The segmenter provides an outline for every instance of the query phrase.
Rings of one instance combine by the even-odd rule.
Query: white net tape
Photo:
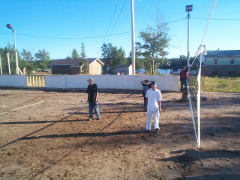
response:
[[[189,99],[190,107],[192,118],[194,130],[198,146],[199,149],[200,147],[200,89],[201,69],[201,65],[203,61],[204,57],[205,50],[205,46],[204,45],[200,45],[195,57],[195,58],[188,68],[189,79],[188,88],[189,96],[188,94]]]

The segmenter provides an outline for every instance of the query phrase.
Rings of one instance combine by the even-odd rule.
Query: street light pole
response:
[[[135,75],[135,30],[134,15],[134,0],[131,0],[131,14],[132,30],[132,75]]]
[[[14,35],[14,42],[15,54],[16,68],[16,74],[19,75],[18,59],[18,57],[16,47],[16,42],[15,31],[12,26],[11,24],[7,24],[7,26],[6,24],[7,28],[12,30]]]
[[[186,12],[188,12],[187,19],[188,19],[187,35],[187,66],[189,66],[190,59],[189,48],[189,27],[190,17],[190,13],[189,12],[192,11],[193,6],[191,5],[187,5],[186,8]]]

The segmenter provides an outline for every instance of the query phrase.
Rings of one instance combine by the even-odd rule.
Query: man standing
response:
[[[149,131],[151,130],[151,124],[152,114],[154,117],[154,130],[156,131],[160,130],[159,123],[160,112],[162,111],[161,108],[161,99],[162,101],[161,91],[157,89],[157,85],[155,81],[153,81],[151,85],[152,88],[148,90],[146,94],[147,100],[147,115],[146,130]]]
[[[181,89],[182,93],[183,91],[187,92],[187,88],[188,74],[186,66],[183,66],[182,71],[180,73]],[[185,86],[183,89],[183,84]]]
[[[87,80],[89,83],[87,90],[88,96],[88,100],[87,100],[89,104],[89,120],[91,121],[93,118],[93,109],[94,109],[97,116],[97,120],[100,120],[100,115],[98,105],[98,92],[97,85],[92,82],[95,81],[91,78],[88,80]]]

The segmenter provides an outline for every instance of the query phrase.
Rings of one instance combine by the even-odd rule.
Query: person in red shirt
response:
[[[183,66],[182,71],[180,73],[181,89],[181,91],[186,91],[187,93],[188,79],[188,74],[186,66]],[[185,86],[183,89],[183,84]]]

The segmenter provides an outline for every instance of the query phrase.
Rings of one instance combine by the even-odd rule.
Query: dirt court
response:
[[[145,132],[146,113],[142,109],[143,98],[140,92],[130,91],[100,91],[99,106],[102,120],[96,120],[96,115],[92,121],[88,121],[88,111],[87,94],[82,91],[52,91],[21,89],[0,89],[0,179],[23,179],[42,179],[51,180],[68,179],[72,180],[85,179],[192,179],[240,179],[240,94],[234,93],[202,93],[202,96],[207,97],[207,101],[201,103],[201,150],[198,150],[193,128],[188,102],[179,102],[182,93],[163,92],[162,111],[160,121],[160,130],[158,134],[153,132],[149,133]]]

